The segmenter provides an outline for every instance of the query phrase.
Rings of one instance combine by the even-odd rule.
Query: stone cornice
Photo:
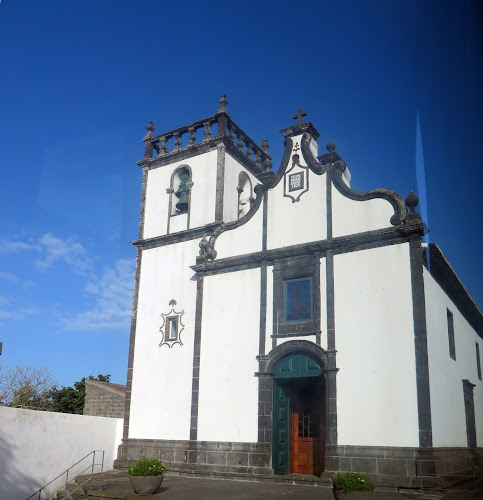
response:
[[[416,224],[393,227],[324,240],[264,251],[257,252],[240,256],[230,257],[209,261],[198,258],[196,265],[190,267],[193,271],[203,274],[213,274],[256,267],[264,263],[269,265],[279,260],[316,254],[322,256],[329,250],[336,254],[351,252],[371,248],[405,242],[414,237],[419,237],[424,234],[424,229],[421,223]]]
[[[144,239],[140,239],[130,242],[134,245],[143,249],[148,249],[172,244],[184,241],[210,236],[222,223],[220,222],[214,222],[200,227],[186,230],[151,238]]]
[[[144,169],[149,170],[161,167],[170,164],[176,163],[201,154],[216,150],[220,144],[224,144],[228,153],[237,160],[255,176],[263,171],[249,158],[225,135],[214,137],[202,142],[187,146],[185,148],[163,154],[154,158],[146,158],[136,163]]]
[[[312,136],[315,141],[320,135],[319,133],[311,122],[304,123],[293,125],[287,128],[280,131],[283,136],[289,138],[287,137],[292,137],[306,133]]]

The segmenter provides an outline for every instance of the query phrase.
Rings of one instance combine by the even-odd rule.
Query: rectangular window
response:
[[[449,351],[450,357],[454,360],[456,360],[455,345],[454,322],[453,318],[453,314],[447,308],[447,323],[448,333],[449,347]]]
[[[479,346],[478,342],[476,342],[476,359],[477,367],[478,379],[481,380],[482,380],[481,367],[480,355]]]
[[[283,280],[283,321],[286,323],[295,323],[312,321],[313,315],[313,296],[312,277]]]
[[[167,340],[177,340],[178,336],[178,317],[168,317],[167,320],[168,320],[167,331]]]

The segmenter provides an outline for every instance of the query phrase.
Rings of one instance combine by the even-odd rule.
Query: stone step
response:
[[[89,498],[84,488],[80,484],[82,483],[75,480],[67,485],[67,489],[63,489],[57,492],[56,499],[59,500],[63,500],[64,498],[67,500],[85,500]],[[67,495],[65,494],[67,490]]]

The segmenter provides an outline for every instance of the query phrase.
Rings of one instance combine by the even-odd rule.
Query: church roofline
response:
[[[427,259],[427,253],[423,247],[423,262],[428,271],[435,280],[441,287],[468,322],[476,331],[479,336],[483,339],[483,315],[465,287],[437,244],[435,243],[429,243],[429,256],[430,264],[428,270]]]

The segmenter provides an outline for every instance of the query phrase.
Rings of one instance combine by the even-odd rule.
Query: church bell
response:
[[[188,210],[188,191],[183,191],[177,193],[179,200],[176,204],[176,208],[181,212],[187,212]]]

